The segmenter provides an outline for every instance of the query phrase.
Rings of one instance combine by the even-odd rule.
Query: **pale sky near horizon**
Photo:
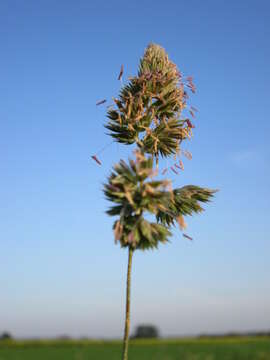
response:
[[[270,22],[270,2],[265,0],[219,1],[210,0],[128,2],[41,0],[36,1],[2,0],[0,6],[0,243],[0,332],[6,330],[19,337],[68,335],[99,337],[121,337],[123,330],[127,253],[114,244],[112,229],[113,219],[106,216],[105,211],[109,205],[102,192],[102,185],[114,162],[131,155],[131,148],[113,144],[101,154],[102,168],[96,165],[89,157],[112,140],[104,132],[106,106],[95,107],[96,100],[116,96],[121,86],[117,78],[121,64],[124,64],[124,80],[136,73],[139,60],[150,41],[164,46],[170,57],[185,74],[194,76],[198,91],[192,98],[192,104],[199,109],[193,138],[185,147],[193,153],[193,161],[185,160],[185,171],[179,176],[172,174],[174,185],[196,184],[221,190],[203,214],[187,220],[189,233],[194,239],[193,243],[184,239],[177,228],[170,243],[157,251],[135,252],[132,283],[132,328],[141,323],[155,324],[164,336],[218,332],[270,329],[270,278],[269,144]]]

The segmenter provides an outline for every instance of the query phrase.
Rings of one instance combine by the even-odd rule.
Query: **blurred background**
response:
[[[200,110],[195,121],[194,138],[184,146],[194,155],[192,161],[185,160],[185,171],[178,175],[171,173],[174,185],[194,184],[219,189],[218,194],[202,215],[188,219],[188,233],[195,240],[184,239],[177,227],[170,244],[155,251],[134,253],[131,314],[132,332],[140,324],[154,324],[163,337],[234,332],[266,331],[270,328],[269,197],[269,91],[270,73],[269,66],[270,4],[267,0],[225,1],[119,1],[25,1],[11,0],[0,3],[0,220],[0,331],[7,331],[17,338],[69,336],[99,338],[120,338],[123,332],[127,253],[114,244],[112,229],[113,219],[104,214],[109,205],[102,192],[102,185],[115,162],[132,154],[132,148],[110,143],[111,139],[105,134],[106,108],[113,96],[117,97],[121,84],[117,79],[122,63],[124,67],[123,81],[137,72],[139,60],[149,42],[161,44],[184,74],[193,76],[198,90],[190,102]],[[103,166],[98,166],[90,157],[106,146],[99,156]],[[96,101],[106,98],[108,103],[97,107]]]

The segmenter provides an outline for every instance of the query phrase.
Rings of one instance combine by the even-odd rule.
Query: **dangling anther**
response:
[[[195,127],[191,122],[189,119],[187,119],[185,120],[189,128],[195,128]]]
[[[162,171],[162,175],[164,175],[168,170],[168,168],[166,168]]]
[[[182,161],[183,160],[179,160],[179,163],[181,170],[184,170],[184,165]]]
[[[122,77],[124,71],[124,67],[122,63],[120,71],[118,78],[119,81],[120,79],[121,81]]]
[[[183,232],[183,237],[184,237],[192,241],[193,239],[193,238],[184,233]]]
[[[104,99],[102,100],[97,102],[96,104],[97,106],[103,104],[108,100]]]
[[[190,106],[190,109],[195,112],[198,112],[198,109],[192,106]]]
[[[96,155],[94,155],[90,157],[95,161],[96,161],[97,164],[102,165],[102,164],[99,159],[98,159]]]
[[[188,86],[191,90],[193,94],[194,93],[196,92],[196,88],[193,82],[193,78],[190,76],[186,78],[186,79],[188,83],[187,87]]]
[[[189,110],[189,112],[194,119],[195,117],[195,115],[193,111],[191,110]]]
[[[171,167],[170,167],[172,171],[176,174],[178,174],[178,173],[174,168],[172,165]]]
[[[192,159],[192,155],[189,151],[185,150],[182,151],[182,152],[187,159],[191,160]]]

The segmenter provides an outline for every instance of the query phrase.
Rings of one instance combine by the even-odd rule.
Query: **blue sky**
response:
[[[204,214],[188,220],[188,233],[195,238],[193,242],[185,240],[177,228],[170,244],[155,251],[135,254],[132,287],[132,328],[141,323],[153,323],[159,327],[163,335],[191,334],[269,328],[270,314],[269,169],[269,93],[270,71],[269,65],[270,5],[268,1],[159,1],[137,2],[117,1],[21,1],[11,0],[0,3],[0,202],[0,270],[0,330],[8,330],[19,337],[67,334],[75,336],[120,337],[123,329],[124,299],[127,253],[114,244],[111,227],[113,220],[104,215],[108,204],[102,193],[102,184],[114,163],[131,155],[131,149],[113,143],[101,154],[102,168],[91,161],[90,156],[111,141],[104,131],[106,107],[95,107],[96,100],[117,96],[120,86],[117,78],[121,64],[125,67],[124,79],[136,73],[139,60],[150,41],[164,46],[170,57],[185,74],[194,76],[198,91],[191,101],[199,110],[193,139],[185,147],[193,153],[193,161],[185,161],[185,172],[178,176],[172,176],[174,185],[196,184],[221,189]]]

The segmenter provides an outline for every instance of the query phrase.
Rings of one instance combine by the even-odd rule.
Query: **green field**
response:
[[[263,338],[229,338],[207,339],[191,339],[169,340],[143,340],[131,341],[129,360],[234,360],[270,360],[270,338],[265,337]],[[0,343],[0,360],[103,360],[121,360],[121,343],[117,341],[112,342],[92,341],[23,341],[19,342],[4,342]]]

